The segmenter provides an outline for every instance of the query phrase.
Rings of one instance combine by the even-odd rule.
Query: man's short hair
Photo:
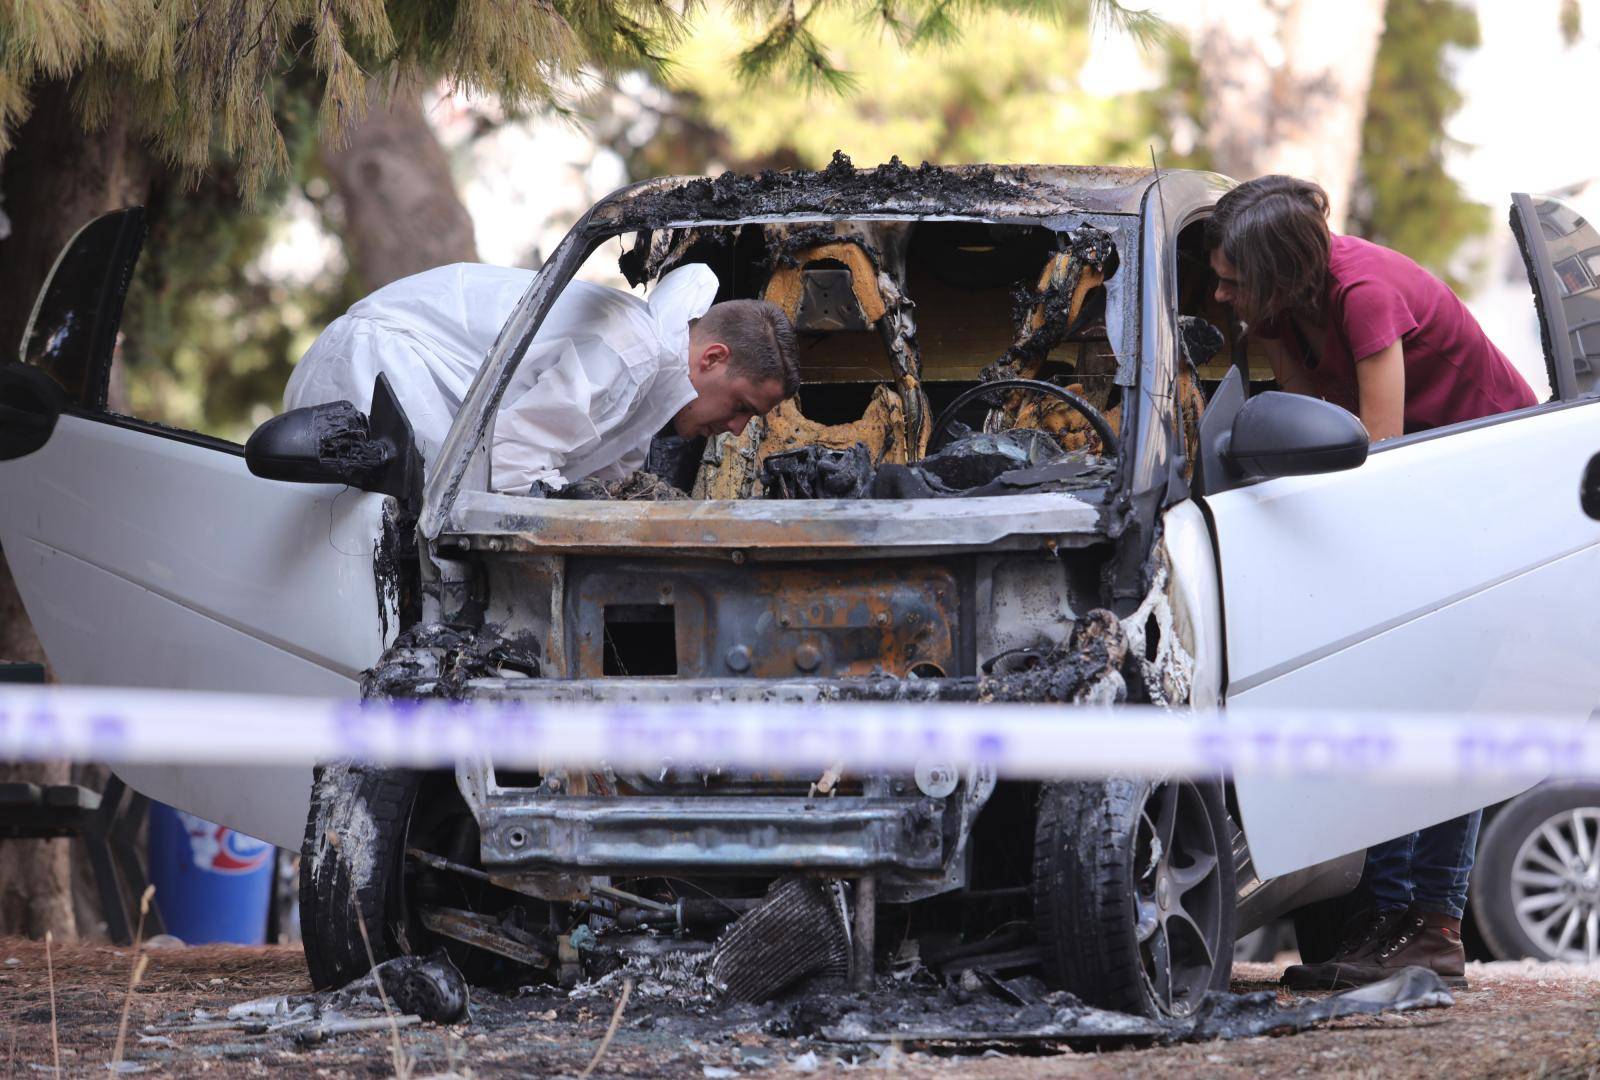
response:
[[[800,388],[797,341],[793,326],[785,312],[775,304],[765,300],[741,299],[713,304],[693,325],[693,333],[703,341],[717,341],[730,349],[730,370],[759,385],[772,379],[781,382],[785,399],[794,396]]]

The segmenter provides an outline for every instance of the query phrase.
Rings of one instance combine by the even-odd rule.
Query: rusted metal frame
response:
[[[1124,448],[1110,518],[1112,536],[1121,540],[1108,577],[1108,603],[1120,616],[1137,607],[1148,590],[1152,568],[1149,560],[1158,536],[1157,518],[1162,507],[1188,494],[1181,472],[1182,442],[1179,389],[1182,348],[1177,323],[1176,243],[1178,232],[1208,205],[1213,205],[1232,182],[1213,173],[1163,173],[1160,186],[1152,185],[1145,190],[1140,208],[1139,315],[1137,322],[1137,381],[1125,391],[1121,437]]]
[[[621,607],[668,611],[674,631],[677,676],[740,678],[903,676],[932,664],[942,674],[961,674],[973,662],[957,652],[962,635],[961,622],[974,616],[960,607],[961,587],[956,572],[939,562],[922,560],[856,561],[820,565],[736,564],[703,560],[579,560],[570,568],[565,604],[573,678],[596,678],[603,674],[609,611]]]
[[[519,792],[503,797],[490,797],[479,818],[484,865],[493,871],[522,870],[585,871],[595,873],[744,873],[804,867],[808,872],[855,873],[887,868],[916,872],[939,872],[943,862],[942,801],[920,797],[894,798],[839,797],[824,799],[796,797],[529,796]]]
[[[525,939],[513,936],[494,918],[466,910],[446,908],[423,908],[419,913],[420,920],[429,931],[532,967],[548,967],[555,958],[530,935],[525,935]]]
[[[880,551],[893,554],[932,550],[954,551],[1008,544],[1017,549],[1035,549],[1047,543],[1069,547],[1092,543],[1106,531],[1097,491],[933,500],[766,500],[654,503],[541,500],[484,492],[465,493],[459,501],[453,535],[440,539],[445,550],[636,553],[653,554],[674,550],[697,553],[754,556],[762,552],[819,553]]]
[[[468,692],[474,700],[490,702],[554,704],[603,702],[676,704],[707,701],[809,704],[837,700],[925,702],[977,700],[978,680],[972,677],[910,680],[887,678],[773,679],[679,678],[647,678],[552,679],[548,678],[486,678],[469,681]]]
[[[866,875],[857,880],[853,918],[851,989],[857,991],[871,990],[875,977],[877,882],[874,876]]]

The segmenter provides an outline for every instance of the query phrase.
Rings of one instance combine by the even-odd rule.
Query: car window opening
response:
[[[620,263],[637,283],[651,282],[687,263],[702,262],[719,275],[719,300],[761,297],[782,307],[797,329],[802,390],[736,435],[723,433],[697,445],[666,435],[657,439],[646,468],[667,483],[657,497],[671,497],[674,488],[695,499],[810,498],[912,498],[1083,489],[1107,484],[1113,471],[1122,391],[1115,381],[1119,360],[1106,331],[1106,283],[1120,263],[1112,234],[1089,222],[1059,231],[1041,226],[972,222],[838,221],[711,226],[642,232]],[[922,464],[942,454],[988,462],[989,469],[959,468],[959,483],[950,483],[951,469]],[[962,394],[998,378],[1039,383],[969,401]]]
[[[678,675],[675,608],[670,604],[621,604],[605,606],[603,614],[604,642],[602,675],[624,677],[673,676]]]

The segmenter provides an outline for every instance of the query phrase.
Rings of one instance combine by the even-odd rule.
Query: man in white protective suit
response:
[[[737,300],[713,304],[719,281],[704,264],[687,264],[659,278],[647,299],[587,282],[569,282],[544,320],[504,394],[495,419],[491,464],[493,489],[514,494],[558,489],[586,478],[622,479],[642,467],[652,438],[669,425],[684,438],[741,431],[752,417],[765,414],[799,389],[794,329],[781,309],[765,300]],[[532,271],[475,264],[454,264],[395,281],[355,304],[323,331],[296,366],[285,393],[286,410],[343,399],[369,412],[375,377],[386,374],[416,434],[425,463],[431,463],[501,328],[535,276]]]

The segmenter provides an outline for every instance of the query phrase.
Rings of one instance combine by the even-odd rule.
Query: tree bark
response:
[[[1330,223],[1336,231],[1344,226],[1359,161],[1362,128],[1375,58],[1383,31],[1385,0],[1348,0],[1340,5],[1306,0],[1206,0],[1197,11],[1196,53],[1206,105],[1203,139],[1217,170],[1242,180],[1269,173],[1287,173],[1318,181],[1329,194]]]
[[[420,91],[403,87],[386,96],[377,82],[369,85],[369,115],[352,131],[346,148],[324,151],[323,162],[343,209],[343,237],[353,267],[366,289],[373,290],[399,279],[437,266],[478,259],[472,220],[456,191],[446,155],[423,114]]]
[[[125,116],[115,116],[104,129],[86,134],[72,114],[68,84],[46,83],[33,87],[34,108],[0,169],[4,208],[12,229],[0,245],[0,359],[16,359],[32,305],[62,247],[81,226],[99,214],[145,200],[150,174],[150,158],[129,129]],[[0,842],[0,934],[17,933],[40,937],[48,930],[69,941],[75,933],[68,840]],[[45,657],[24,611],[12,576],[0,555],[0,660],[44,661]],[[65,762],[30,765],[0,764],[0,782],[70,783],[71,767]]]

